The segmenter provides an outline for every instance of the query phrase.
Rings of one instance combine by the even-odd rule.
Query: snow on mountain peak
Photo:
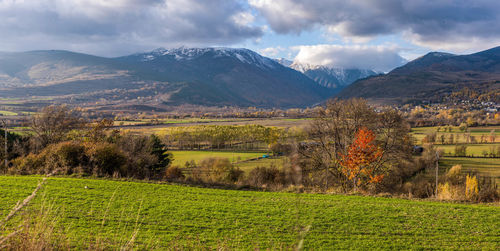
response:
[[[341,86],[345,86],[350,84],[356,80],[362,78],[377,74],[375,71],[366,69],[349,69],[337,67],[332,67],[321,65],[316,65],[305,63],[299,62],[295,62],[288,64],[290,61],[283,59],[275,59],[275,61],[298,71],[304,74],[312,79],[321,85],[330,88],[338,88]]]
[[[175,59],[179,61],[186,60],[193,60],[200,57],[210,53],[214,58],[223,57],[233,57],[244,63],[249,64],[255,65],[261,68],[275,68],[276,64],[273,60],[262,56],[257,53],[247,49],[241,48],[214,47],[202,48],[192,48],[181,46],[183,47],[169,49],[161,48],[156,49],[148,53],[142,54],[142,61],[150,61],[154,60],[159,57],[166,56],[174,56]]]

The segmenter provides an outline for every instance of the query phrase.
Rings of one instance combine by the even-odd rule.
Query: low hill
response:
[[[361,97],[369,99],[392,103],[402,103],[428,101],[439,102],[452,93],[467,88],[472,89],[480,93],[498,93],[500,90],[500,47],[496,47],[491,49],[468,55],[455,55],[444,53],[433,52],[412,61],[401,67],[395,69],[387,74],[372,77],[357,81],[336,95],[341,98]]]
[[[453,249],[498,250],[500,239],[500,207],[493,205],[476,205],[355,196],[319,194],[302,194],[227,190],[174,185],[67,178],[49,178],[33,201],[12,222],[18,222],[23,215],[34,215],[34,220],[50,224],[48,228],[56,232],[58,240],[68,240],[72,249],[87,249],[92,246],[107,249],[117,249],[126,245],[138,249],[294,249],[302,240],[304,250],[328,249],[332,250],[347,249]],[[3,219],[16,203],[31,194],[42,177],[16,176],[0,176],[0,211]]]

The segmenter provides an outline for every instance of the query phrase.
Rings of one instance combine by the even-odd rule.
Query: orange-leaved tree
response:
[[[383,151],[375,143],[376,135],[370,130],[366,128],[360,128],[357,132],[354,140],[349,146],[346,154],[340,154],[341,159],[340,163],[342,172],[348,179],[352,181],[355,189],[362,185],[365,185],[369,183],[378,183],[383,179],[384,175],[380,173],[381,159],[383,155]]]

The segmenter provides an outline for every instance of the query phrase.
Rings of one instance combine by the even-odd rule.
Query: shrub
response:
[[[458,185],[462,183],[463,183],[462,166],[460,165],[455,165],[447,172],[446,177],[447,181],[451,183],[453,185]]]
[[[62,142],[56,144],[50,145],[38,154],[30,154],[25,157],[17,159],[13,161],[14,166],[9,171],[10,173],[21,174],[63,174],[68,175],[76,172],[80,172],[81,168],[80,167],[87,164],[87,158],[85,155],[85,148],[81,144],[73,142]]]
[[[496,184],[494,179],[490,177],[481,177],[478,182],[478,187],[479,189],[476,200],[478,202],[490,202],[499,201],[500,199],[500,195],[499,193],[497,184]]]
[[[182,171],[179,167],[175,166],[169,166],[171,167],[167,168],[165,175],[166,178],[172,180],[177,180],[182,179],[185,177]]]
[[[33,154],[29,154],[28,156],[20,158],[14,159],[12,162],[13,166],[8,169],[8,173],[13,174],[22,175],[35,174],[39,174],[40,172],[40,168],[44,163],[44,159],[40,158],[39,155]]]
[[[452,194],[449,183],[447,182],[444,184],[439,184],[438,187],[438,198],[444,200],[451,200],[452,198]]]
[[[443,184],[439,184],[438,187],[438,191],[437,198],[443,200],[461,200],[463,196],[464,191],[462,186],[451,185],[448,181]]]
[[[257,167],[250,172],[246,181],[247,184],[254,187],[268,187],[273,186],[273,187],[286,185],[287,183],[286,175],[284,171],[280,171],[277,167]]]
[[[467,175],[466,177],[465,190],[465,195],[466,199],[470,200],[474,200],[477,198],[478,192],[478,184],[477,177],[475,176],[471,176]]]
[[[404,191],[408,193],[411,197],[422,198],[426,198],[431,197],[434,193],[434,186],[425,175],[424,173],[419,173],[413,177],[412,181],[407,182],[404,186]]]
[[[466,156],[467,148],[467,146],[465,145],[459,145],[455,146],[455,156],[463,157]]]
[[[140,136],[129,134],[124,134],[116,138],[116,144],[127,158],[127,175],[137,177],[135,178],[155,177],[159,178],[165,174],[166,169],[170,162],[170,155],[166,153],[167,149],[161,142],[157,136]]]
[[[289,155],[293,150],[293,149],[292,145],[288,144],[275,143],[270,146],[270,150],[272,151],[274,155]]]
[[[117,175],[115,174],[125,175],[127,174],[124,168],[127,159],[125,155],[120,151],[116,145],[108,143],[100,143],[98,144],[87,144],[86,152],[88,156],[93,169],[94,174],[99,176],[103,175],[106,176]]]
[[[228,158],[207,158],[200,162],[199,166],[193,168],[191,178],[196,181],[210,184],[214,183],[223,184],[233,184],[237,181],[242,177],[243,173],[239,168],[235,168],[230,162]]]

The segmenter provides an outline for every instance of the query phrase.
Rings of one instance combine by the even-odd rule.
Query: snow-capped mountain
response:
[[[296,70],[304,74],[313,80],[320,85],[332,89],[339,90],[349,85],[359,79],[365,78],[371,76],[379,74],[373,70],[363,69],[348,69],[331,67],[318,65],[314,65],[302,63],[294,62],[284,59],[276,59],[276,61],[286,66]]]
[[[283,58],[277,58],[279,59],[275,59],[273,60],[281,64],[282,65],[287,66],[285,67],[290,67],[293,63],[293,61]]]
[[[303,74],[280,64],[272,59],[263,56],[253,51],[246,49],[217,47],[219,48],[192,48],[182,47],[171,49],[160,48],[150,52],[134,54],[129,56],[117,58],[120,62],[130,65],[140,65],[142,75],[153,76],[162,81],[186,83],[186,87],[173,94],[170,99],[180,103],[189,99],[189,103],[218,104],[228,105],[235,104],[247,106],[302,106],[315,104],[331,96],[333,91],[318,85],[312,80]]]
[[[209,55],[214,58],[228,57],[232,57],[237,59],[243,63],[257,66],[261,68],[268,68],[272,69],[276,68],[276,63],[271,58],[264,57],[257,53],[248,49],[242,48],[211,47],[209,48],[198,48],[181,47],[172,49],[158,48],[148,53],[136,54],[142,56],[142,60],[143,62],[155,60],[160,57],[169,56],[178,61],[185,61],[194,60],[205,55]]]
[[[188,104],[216,106],[296,107],[304,107],[322,102],[333,94],[331,90],[320,86],[303,74],[248,49],[218,48],[191,48],[181,47],[174,49],[157,49],[149,52],[132,54],[128,56],[113,58],[106,58],[66,51],[41,51],[14,53],[0,53],[0,97],[59,96],[66,102],[66,98],[73,101],[93,103],[97,100],[113,100],[116,104],[148,100],[153,103],[173,105]]]

